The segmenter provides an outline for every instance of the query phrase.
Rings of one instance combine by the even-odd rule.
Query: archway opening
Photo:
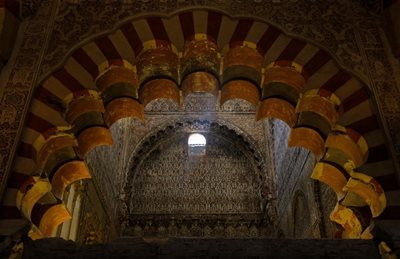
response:
[[[310,43],[298,44],[299,40],[294,39],[265,23],[252,21],[249,26],[240,26],[246,20],[229,17],[221,13],[215,14],[225,21],[213,36],[193,28],[194,35],[187,35],[182,24],[177,25],[180,30],[164,24],[177,24],[170,21],[176,18],[188,19],[206,14],[196,11],[177,14],[173,17],[158,17],[165,33],[134,38],[128,36],[127,31],[133,32],[143,24],[155,32],[153,23],[145,18],[129,22],[111,34],[88,43],[70,56],[64,67],[50,75],[38,89],[27,125],[24,149],[20,154],[47,152],[47,144],[57,138],[63,139],[68,133],[69,149],[75,151],[68,159],[87,160],[91,156],[95,157],[90,164],[97,185],[98,199],[104,203],[104,218],[115,219],[116,211],[114,199],[123,199],[126,194],[117,189],[125,173],[129,141],[137,143],[136,135],[128,132],[144,130],[142,126],[123,128],[122,135],[113,136],[109,129],[120,127],[122,119],[131,118],[145,120],[145,116],[158,113],[160,121],[165,114],[217,115],[226,118],[234,114],[250,114],[254,117],[257,107],[257,121],[272,117],[280,119],[288,124],[293,136],[289,145],[309,148],[321,161],[320,167],[325,169],[333,164],[341,181],[337,190],[340,203],[345,194],[342,190],[348,179],[339,175],[347,170],[341,158],[331,162],[325,155],[325,142],[329,136],[340,136],[344,142],[355,136],[356,147],[352,144],[360,155],[358,159],[359,165],[364,162],[366,150],[362,138],[350,130],[361,130],[365,135],[376,134],[380,127],[368,125],[368,131],[364,130],[365,121],[372,121],[374,117],[368,95],[359,81],[336,66],[327,53]],[[202,97],[204,93],[220,100],[221,109],[215,107],[215,102],[203,103],[194,101],[180,111],[181,97],[185,98],[193,93]],[[121,144],[111,157],[115,158],[121,154],[120,159],[111,161],[104,159],[104,146],[110,146],[114,140],[129,135],[128,144]],[[284,44],[266,44],[271,32]],[[32,156],[30,162],[47,164],[47,157]],[[237,30],[229,30],[230,34],[220,38],[217,32],[231,26]],[[354,203],[366,205],[359,200],[354,200],[349,197],[343,204],[350,207]],[[52,169],[40,172],[47,177],[53,177]],[[168,38],[171,32],[183,32],[179,37]],[[342,117],[338,120],[342,100],[344,104]],[[378,204],[376,208],[378,215],[384,207]],[[244,100],[249,106],[241,105],[236,99]],[[370,141],[379,147],[382,143],[377,140]],[[337,121],[346,129],[335,128]],[[147,104],[152,104],[153,109],[145,110]],[[337,152],[332,147],[331,159]],[[53,201],[57,199],[44,199],[39,202]],[[355,211],[352,220],[358,221]],[[315,178],[324,180],[320,173]],[[25,175],[37,173],[28,170]],[[237,124],[246,127],[239,119]],[[165,105],[168,101],[177,105]],[[125,51],[121,51],[121,46],[126,46]],[[363,114],[363,118],[353,115]],[[252,131],[251,127],[247,127],[247,131]],[[330,141],[331,147],[336,141]],[[194,55],[199,50],[201,55]],[[358,238],[361,233],[354,233]],[[250,28],[254,34],[249,34]],[[63,163],[68,160],[59,160]]]

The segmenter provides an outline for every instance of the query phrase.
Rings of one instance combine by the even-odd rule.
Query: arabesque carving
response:
[[[272,235],[274,217],[267,208],[269,201],[265,189],[270,188],[265,185],[264,165],[261,158],[242,137],[228,128],[209,121],[183,121],[162,130],[155,136],[150,137],[143,145],[133,162],[134,166],[129,174],[125,192],[130,194],[126,202],[129,216],[128,221],[129,234],[137,236],[165,236],[230,237],[236,236],[253,237]],[[198,156],[189,154],[187,143],[187,138],[191,132],[203,132],[207,140],[205,154]]]

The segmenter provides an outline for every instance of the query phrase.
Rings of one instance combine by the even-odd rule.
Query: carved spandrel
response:
[[[51,1],[45,0],[40,2],[40,8],[37,8],[35,15],[31,17],[24,28],[20,28],[22,37],[19,49],[15,50],[16,55],[8,61],[12,66],[7,81],[0,85],[2,89],[0,92],[0,131],[5,132],[2,142],[8,145],[3,147],[6,152],[1,152],[3,162],[0,172],[0,179],[2,179],[0,187],[0,198],[5,189],[7,176],[10,170],[18,142],[18,138],[22,130],[24,120],[36,82],[37,77],[42,63],[42,58],[46,50],[48,37],[53,28],[57,7],[58,1]]]
[[[184,103],[184,110],[188,112],[213,112],[217,110],[217,99],[213,96],[209,94],[190,94],[185,98]]]
[[[394,100],[400,98],[398,82],[396,83],[394,75],[394,68],[389,60],[393,58],[389,52],[385,50],[385,45],[382,38],[384,34],[380,33],[382,24],[379,20],[377,16],[368,15],[367,11],[362,9],[354,9],[357,4],[353,3],[353,9],[355,10],[355,14],[352,18],[356,28],[355,33],[358,38],[357,42],[362,53],[366,57],[362,61],[364,67],[368,70],[371,92],[375,95],[374,98],[378,107],[379,114],[382,119],[383,128],[388,135],[391,143],[396,153],[400,153],[400,145],[398,133],[398,125],[394,122],[400,120],[400,108]],[[366,28],[366,24],[372,26],[368,29]],[[396,156],[392,158],[396,161]],[[375,37],[371,37],[372,33]]]

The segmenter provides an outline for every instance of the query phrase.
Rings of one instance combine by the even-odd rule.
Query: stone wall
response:
[[[314,155],[307,150],[299,148],[289,148],[287,144],[290,132],[290,129],[283,121],[272,119],[265,122],[266,132],[266,137],[272,151],[269,158],[270,160],[274,161],[272,170],[274,171],[276,193],[275,193],[280,231],[286,237],[306,238],[315,237],[324,237],[333,238],[337,230],[335,224],[331,222],[329,216],[336,204],[337,199],[335,194],[330,188],[311,179],[310,176],[315,164],[315,160]]]
[[[321,221],[322,219],[324,233],[321,234],[321,237],[330,238],[334,238],[336,233],[337,233],[338,229],[335,223],[330,220],[330,215],[336,205],[337,201],[337,197],[336,194],[330,187],[326,185],[321,183],[316,183],[318,184],[320,199],[320,203]]]
[[[116,238],[117,234],[115,228],[114,222],[109,219],[107,212],[107,208],[99,198],[102,197],[100,192],[96,188],[92,181],[88,181],[82,193],[82,201],[80,217],[78,230],[76,242],[86,244],[103,243],[108,242]]]
[[[125,238],[120,239],[108,244],[85,246],[80,246],[72,242],[65,241],[61,239],[46,239],[35,241],[29,241],[24,244],[24,253],[22,258],[26,259],[41,258],[45,259],[48,258],[54,259],[61,258],[103,258],[273,258],[278,259],[295,258],[299,259],[342,258],[351,259],[366,258],[380,258],[377,248],[373,241],[369,240],[322,240],[254,239],[190,239],[148,240],[145,243],[142,239]]]
[[[128,161],[129,154],[126,153],[127,146],[129,143],[129,139],[127,136],[127,131],[132,129],[130,127],[132,121],[128,120],[122,120],[116,123],[111,127],[111,131],[113,139],[113,146],[101,146],[96,148],[85,157],[85,160],[90,169],[92,176],[91,180],[96,188],[99,195],[99,199],[105,208],[107,216],[111,222],[117,222],[117,217],[118,207],[120,203],[123,188],[126,176],[125,172]]]
[[[281,162],[280,171],[276,172],[278,180],[280,178],[282,179],[277,184],[277,201],[279,224],[279,228],[282,230],[285,237],[305,238],[320,237],[319,228],[320,216],[314,193],[313,180],[309,178],[315,164],[315,158],[310,152],[301,148],[288,148],[284,158]]]

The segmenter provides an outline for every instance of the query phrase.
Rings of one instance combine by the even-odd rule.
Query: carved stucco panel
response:
[[[18,141],[29,106],[31,97],[33,92],[42,62],[42,58],[46,50],[47,42],[49,36],[53,28],[54,17],[58,11],[58,1],[54,1],[44,0],[34,15],[25,20],[25,24],[20,28],[23,28],[22,37],[19,49],[16,50],[16,54],[14,59],[9,60],[10,70],[8,76],[1,75],[8,78],[0,85],[0,129],[2,146],[0,150],[0,198],[4,192],[7,181],[8,173],[12,165],[12,161],[17,147]],[[32,7],[32,12],[37,9]]]
[[[229,116],[225,115],[224,121],[218,118],[222,114],[213,114],[212,119],[203,115],[195,114],[186,115],[182,114],[151,114],[147,118],[157,121],[157,117],[161,116],[170,118],[162,125],[157,125],[141,140],[133,154],[135,158],[132,162],[125,192],[131,194],[125,198],[130,198],[125,213],[132,213],[128,226],[130,230],[129,234],[142,236],[150,235],[173,236],[177,235],[192,236],[234,236],[245,226],[256,236],[266,236],[262,232],[272,233],[270,228],[264,228],[260,222],[264,211],[269,219],[263,223],[272,222],[275,218],[271,210],[267,194],[259,188],[270,185],[262,184],[265,177],[253,171],[261,170],[265,173],[265,166],[260,161],[262,155],[253,154],[257,140],[252,140],[251,149],[243,148],[253,136],[238,137],[243,129],[234,124],[230,119],[234,116],[236,121],[241,121],[240,125],[254,121],[254,114]],[[203,132],[207,137],[208,142],[205,160],[187,159],[187,135],[192,132]],[[190,213],[183,215],[174,213],[175,222],[163,214],[176,210]],[[183,200],[174,205],[175,200],[168,202],[161,202],[162,197],[176,197]],[[193,229],[193,224],[198,224],[208,230],[199,232]],[[221,212],[232,214],[225,219]],[[143,214],[156,213],[150,217]],[[235,197],[239,199],[238,203],[234,201]],[[158,215],[160,209],[163,215]],[[249,161],[258,158],[253,162]]]
[[[97,190],[101,193],[100,197],[107,208],[107,213],[110,218],[124,217],[126,206],[123,200],[130,191],[123,187],[129,180],[127,173],[136,164],[130,158],[139,152],[142,146],[153,140],[153,135],[157,132],[162,131],[168,126],[187,121],[194,121],[205,122],[205,126],[211,122],[217,122],[222,125],[226,125],[238,133],[235,134],[245,134],[245,139],[249,141],[260,157],[265,157],[266,149],[265,137],[262,122],[255,122],[255,113],[242,113],[232,114],[224,112],[216,112],[205,115],[200,112],[190,112],[189,114],[183,111],[178,112],[174,111],[169,111],[159,112],[157,107],[155,111],[148,113],[144,122],[134,119],[124,119],[117,122],[111,128],[114,142],[112,147],[99,147],[89,153],[85,159],[93,173],[93,181],[97,187]],[[267,174],[263,179],[265,180],[265,186],[274,186],[273,172],[263,172]],[[208,130],[205,128],[198,128],[195,124],[187,128],[188,132]],[[265,168],[265,162],[261,161],[261,165]],[[115,162],[109,164],[110,158]],[[273,193],[272,189],[267,192]]]
[[[356,28],[355,35],[359,48],[364,59],[362,61],[368,73],[368,77],[371,92],[374,96],[376,103],[378,112],[382,120],[381,121],[388,136],[388,141],[393,151],[398,154],[400,153],[400,142],[399,133],[400,129],[398,122],[400,119],[400,106],[398,103],[400,96],[399,88],[396,84],[393,68],[389,61],[390,57],[381,37],[384,37],[380,31],[383,25],[378,16],[369,13],[363,9],[356,9],[353,2],[354,15],[352,17]]]
[[[259,195],[260,185],[255,166],[243,152],[240,147],[218,136],[204,133],[207,139],[204,156],[192,156],[188,154],[186,136],[181,134],[156,145],[140,166],[136,168],[131,198],[131,213],[140,215],[157,213],[174,215],[187,214],[204,214],[260,212],[260,200]]]

